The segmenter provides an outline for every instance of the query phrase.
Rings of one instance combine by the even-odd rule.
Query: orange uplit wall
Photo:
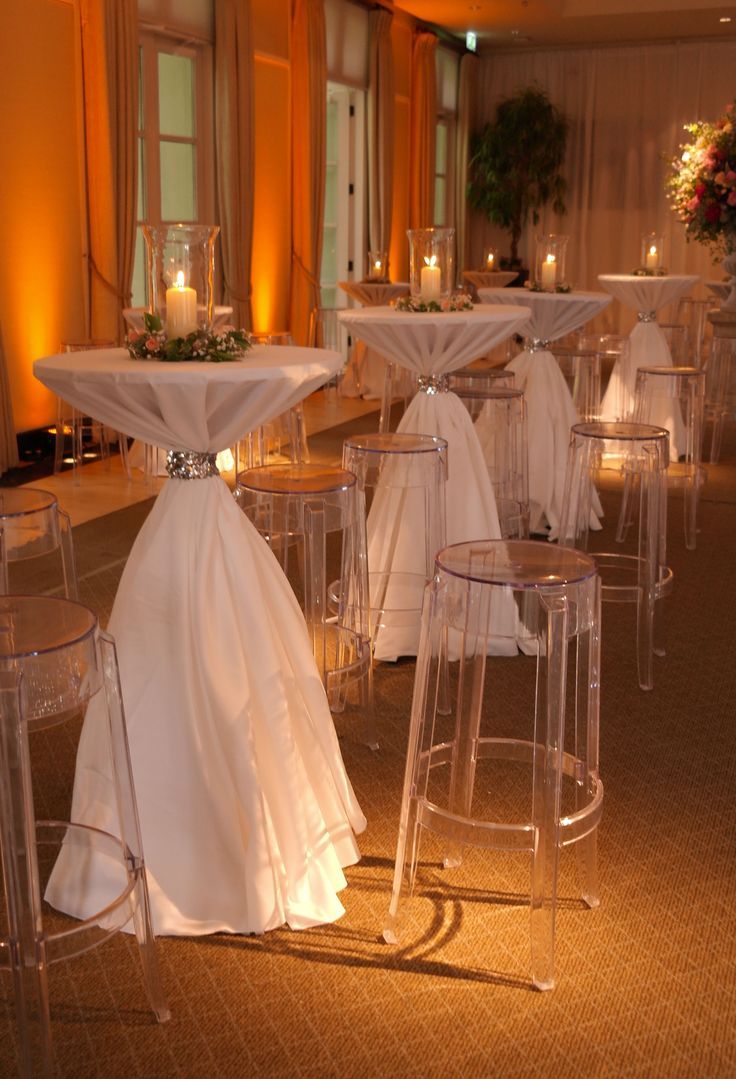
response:
[[[252,255],[252,311],[254,332],[285,330],[288,326],[290,269],[291,265],[290,45],[291,0],[251,0],[254,40],[255,151],[254,215]]]
[[[32,376],[33,359],[58,351],[61,340],[84,336],[82,221],[78,146],[75,20],[73,4],[62,0],[2,0],[0,7],[0,322],[8,368],[16,431],[22,431],[46,425],[55,418],[55,398]]]

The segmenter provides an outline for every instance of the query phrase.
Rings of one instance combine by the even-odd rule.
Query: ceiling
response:
[[[714,0],[394,0],[394,6],[407,12],[420,21],[444,29],[463,40],[468,30],[477,33],[477,52],[524,47],[549,47],[692,39],[736,39],[736,4]]]

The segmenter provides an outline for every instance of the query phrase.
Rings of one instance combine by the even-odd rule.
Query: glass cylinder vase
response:
[[[146,247],[146,281],[149,313],[159,316],[167,338],[184,338],[192,333],[211,330],[214,313],[214,244],[219,231],[219,226],[178,224],[159,226],[142,226]]]
[[[664,268],[663,256],[664,238],[660,235],[652,232],[642,236],[641,245],[641,269],[655,273],[664,273]]]
[[[383,251],[368,251],[367,279],[371,281],[384,282],[388,282],[388,268],[387,253]]]
[[[536,286],[544,291],[553,292],[559,287],[567,284],[566,271],[566,254],[569,237],[565,235],[550,234],[537,236],[534,271],[534,282]]]
[[[454,252],[455,230],[450,228],[407,229],[410,248],[410,293],[413,298],[425,303],[433,301],[440,302],[451,295],[454,285]]]
[[[495,272],[500,269],[498,249],[493,246],[486,246],[483,251],[483,257],[481,266],[479,268],[481,272]]]

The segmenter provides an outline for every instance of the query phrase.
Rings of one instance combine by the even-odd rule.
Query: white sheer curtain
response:
[[[665,262],[672,273],[698,273],[705,279],[723,276],[704,247],[686,243],[684,229],[669,207],[663,185],[667,170],[663,155],[674,154],[685,137],[684,122],[718,117],[734,96],[733,70],[736,65],[736,43],[706,42],[496,55],[480,60],[477,87],[476,130],[493,117],[498,100],[532,83],[544,88],[571,121],[565,174],[568,182],[567,213],[562,219],[545,211],[538,226],[528,225],[520,250],[527,266],[533,258],[535,233],[545,230],[569,234],[567,276],[578,288],[596,288],[598,273],[630,272],[639,263],[641,235],[653,231],[665,236]],[[497,241],[502,251],[508,253],[508,238],[473,211],[469,222],[470,258],[477,264],[484,242]],[[629,328],[633,316],[614,303],[598,321],[600,326]]]

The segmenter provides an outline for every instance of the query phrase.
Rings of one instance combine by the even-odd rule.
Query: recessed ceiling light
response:
[[[732,22],[731,17],[725,16],[724,17],[720,17],[719,21],[722,23],[728,23]]]

